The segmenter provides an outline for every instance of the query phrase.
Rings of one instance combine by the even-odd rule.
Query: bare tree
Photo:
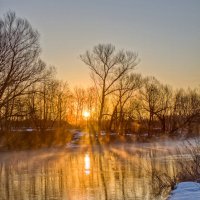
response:
[[[172,114],[172,126],[170,132],[172,133],[184,128],[189,127],[192,123],[197,122],[198,124],[198,120],[200,119],[200,93],[199,95],[198,90],[193,89],[193,90],[190,89],[186,90],[180,89],[175,93],[173,109]]]
[[[99,103],[100,101],[98,120],[98,126],[99,130],[101,130],[102,124],[102,119],[104,115],[105,101],[107,96],[117,90],[113,87],[120,78],[125,75],[129,73],[138,63],[137,57],[139,57],[135,53],[128,51],[116,51],[114,46],[110,44],[99,44],[93,48],[92,52],[86,51],[86,53],[80,56],[83,62],[87,65],[88,65],[91,71],[91,76],[99,93]]]
[[[173,92],[171,87],[170,86],[161,84],[159,88],[159,100],[158,98],[159,106],[157,108],[154,113],[157,117],[161,124],[161,127],[162,133],[166,133],[166,132],[169,128],[165,127],[168,125],[166,124],[168,117],[169,119],[170,112],[172,108],[173,96]]]
[[[172,98],[172,92],[169,86],[161,84],[158,80],[153,77],[147,77],[145,80],[144,86],[140,92],[141,96],[142,107],[143,111],[147,113],[148,117],[148,132],[149,136],[151,135],[153,122],[154,122],[156,117],[161,123],[163,133],[165,133],[166,129],[166,118],[169,114],[169,112],[168,112],[171,107],[171,103],[170,99]]]
[[[144,87],[141,89],[140,94],[142,95],[140,95],[142,106],[143,113],[144,112],[146,112],[148,117],[148,134],[150,137],[152,130],[152,125],[154,118],[155,112],[159,104],[158,100],[159,96],[159,85],[160,83],[153,77],[147,77],[144,82]]]
[[[98,101],[98,95],[96,90],[95,87],[90,87],[86,89],[86,109],[90,114],[90,120],[93,121],[96,119],[97,119]]]
[[[40,48],[38,40],[39,36],[38,32],[33,29],[27,20],[16,17],[15,13],[11,12],[8,12],[3,19],[0,19],[0,102],[1,118],[6,108],[15,98],[26,94],[29,87],[33,84],[37,82],[42,79],[45,74],[41,72],[45,70],[46,65],[39,59]]]
[[[76,115],[75,117],[75,121],[76,127],[79,123],[80,125],[80,122],[82,119],[83,110],[85,106],[86,100],[86,93],[84,89],[82,88],[75,87],[74,90],[74,100],[75,106],[76,112],[75,110]]]
[[[141,75],[139,74],[135,74],[131,73],[130,75],[127,75],[120,78],[117,82],[116,86],[117,90],[113,93],[113,101],[115,102],[114,105],[113,111],[111,116],[110,125],[110,130],[112,127],[112,125],[114,121],[118,128],[117,128],[119,133],[124,133],[125,119],[126,118],[130,117],[131,113],[130,112],[130,108],[129,104],[131,100],[132,102],[135,92],[142,86],[142,82]],[[114,119],[115,117],[115,121]]]

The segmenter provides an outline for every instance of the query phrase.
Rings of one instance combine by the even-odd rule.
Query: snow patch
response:
[[[200,183],[194,182],[182,182],[178,184],[177,183],[176,189],[172,191],[170,196],[169,199],[170,200],[200,200]]]

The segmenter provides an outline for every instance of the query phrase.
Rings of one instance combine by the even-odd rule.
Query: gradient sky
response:
[[[101,43],[113,43],[118,49],[122,48],[137,52],[141,61],[135,72],[145,75],[152,75],[162,82],[167,83],[175,87],[196,87],[200,85],[200,0],[64,0],[0,0],[0,16],[2,17],[7,11],[11,10],[16,12],[17,16],[27,18],[34,28],[39,31],[42,50],[42,59],[49,64],[56,66],[59,78],[67,81],[72,86],[76,85],[81,86],[85,84],[89,84],[90,77],[88,68],[80,60],[79,55],[90,49],[95,45]]]

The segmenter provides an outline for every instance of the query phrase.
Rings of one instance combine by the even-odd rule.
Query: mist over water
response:
[[[104,147],[96,147],[92,150],[84,148],[64,149],[51,149],[32,151],[10,152],[0,152],[0,199],[47,199],[63,199],[67,200],[86,199],[144,199],[150,199],[154,198],[163,199],[167,197],[169,191],[165,191],[158,195],[153,189],[151,172],[153,165],[161,169],[167,166],[169,174],[173,175],[173,160],[170,155],[169,151],[175,150],[177,146],[177,142],[172,142],[133,144],[115,145]]]

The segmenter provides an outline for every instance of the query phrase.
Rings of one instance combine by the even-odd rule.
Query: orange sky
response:
[[[88,68],[80,61],[79,57],[85,50],[90,49],[95,45],[99,43],[113,43],[118,49],[122,48],[138,52],[141,62],[135,71],[144,75],[153,75],[161,81],[177,87],[196,87],[200,85],[200,61],[199,57],[200,47],[200,28],[199,24],[200,14],[200,1],[196,0],[179,0],[167,1],[153,0],[149,1],[141,0],[128,0],[124,1],[118,0],[104,0],[98,1],[84,0],[68,1],[40,0],[30,1],[22,0],[18,1],[12,0],[0,0],[0,10],[1,16],[9,10],[15,11],[18,16],[27,18],[34,28],[38,30],[41,36],[42,57],[44,61],[56,67],[60,79],[67,80],[69,84],[73,86],[78,85],[88,85],[90,80]]]

